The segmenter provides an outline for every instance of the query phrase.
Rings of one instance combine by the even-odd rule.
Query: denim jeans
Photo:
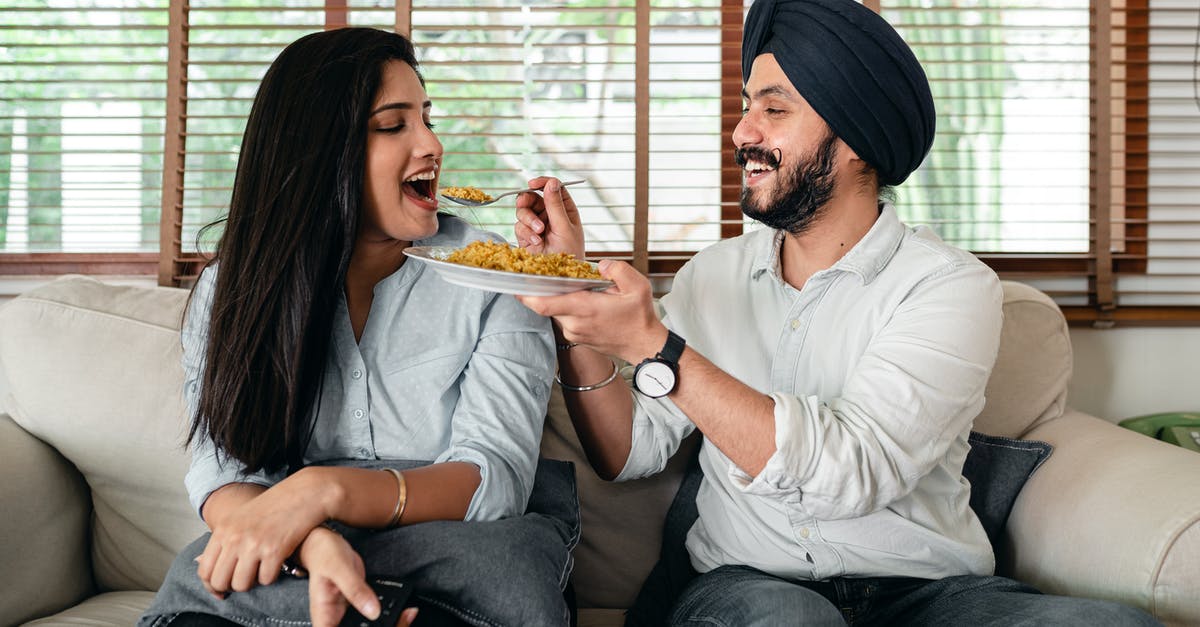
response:
[[[563,595],[573,564],[570,553],[580,537],[579,510],[572,463],[540,459],[527,513],[522,516],[488,522],[435,521],[380,531],[337,527],[363,558],[368,575],[405,580],[413,584],[417,605],[436,608],[471,626],[566,626],[572,613]],[[284,576],[273,584],[231,594],[219,601],[207,593],[198,579],[194,558],[202,552],[209,538],[207,533],[188,546],[177,557],[150,608],[138,623],[143,627],[167,625],[178,614],[192,612],[220,616],[241,625],[309,626],[307,580]],[[386,463],[399,468],[414,467],[425,462]]]
[[[724,566],[693,578],[672,609],[667,625],[686,627],[743,627],[793,625],[826,625],[918,627],[947,625],[1125,627],[1160,625],[1149,614],[1132,607],[1108,601],[1040,594],[1037,590],[1014,580],[993,576],[957,576],[936,580],[896,577],[874,578],[841,578],[816,582],[798,582],[778,578],[745,566]]]
[[[783,579],[742,565],[724,566],[700,575],[692,569],[685,544],[687,533],[698,516],[694,500],[703,476],[697,457],[692,459],[665,519],[661,555],[626,617],[626,627],[660,627],[664,625],[719,627],[783,626],[788,625],[831,625],[930,626],[953,625],[1123,627],[1159,625],[1147,612],[1121,604],[1091,599],[1047,595],[1014,580],[992,576],[957,576],[936,580],[896,577],[870,578],[838,578],[826,581],[805,582]]]

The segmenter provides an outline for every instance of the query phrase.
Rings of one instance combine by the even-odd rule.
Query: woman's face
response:
[[[391,60],[384,65],[381,83],[368,120],[362,222],[359,239],[369,241],[397,240],[409,242],[433,235],[438,229],[436,197],[443,147],[431,129],[430,118],[431,103],[413,68],[403,61]]]

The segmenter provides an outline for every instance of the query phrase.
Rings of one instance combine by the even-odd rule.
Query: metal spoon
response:
[[[540,191],[532,189],[521,189],[504,192],[487,201],[481,201],[469,200],[452,196],[441,194],[442,198],[463,206],[474,207],[485,206],[490,205],[507,196],[525,192]],[[576,180],[572,181],[562,182],[561,186],[566,186],[584,182],[586,180]]]

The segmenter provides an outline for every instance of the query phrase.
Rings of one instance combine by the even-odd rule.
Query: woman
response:
[[[287,47],[272,64],[260,86],[245,130],[229,214],[213,261],[196,282],[183,325],[185,391],[192,417],[193,462],[185,481],[193,504],[212,531],[181,552],[142,625],[212,623],[211,615],[243,625],[296,621],[335,626],[350,606],[372,620],[380,609],[365,575],[407,579],[416,589],[417,608],[406,611],[399,624],[409,624],[420,609],[418,624],[566,624],[569,611],[562,594],[579,530],[571,467],[536,461],[554,359],[549,324],[509,297],[450,285],[402,254],[409,245],[458,246],[491,236],[437,211],[436,192],[443,149],[430,124],[430,106],[409,40],[376,29],[350,28],[307,35]]]

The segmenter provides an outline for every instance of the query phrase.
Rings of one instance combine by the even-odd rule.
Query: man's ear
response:
[[[855,151],[839,137],[837,158],[844,168],[844,172],[853,177],[857,191],[867,197],[874,198],[878,193],[880,186],[879,176],[874,167],[858,156]]]
[[[853,149],[842,139],[839,136],[836,141],[837,145],[837,159],[844,162],[856,170],[866,167],[870,167],[865,161],[861,159]]]

